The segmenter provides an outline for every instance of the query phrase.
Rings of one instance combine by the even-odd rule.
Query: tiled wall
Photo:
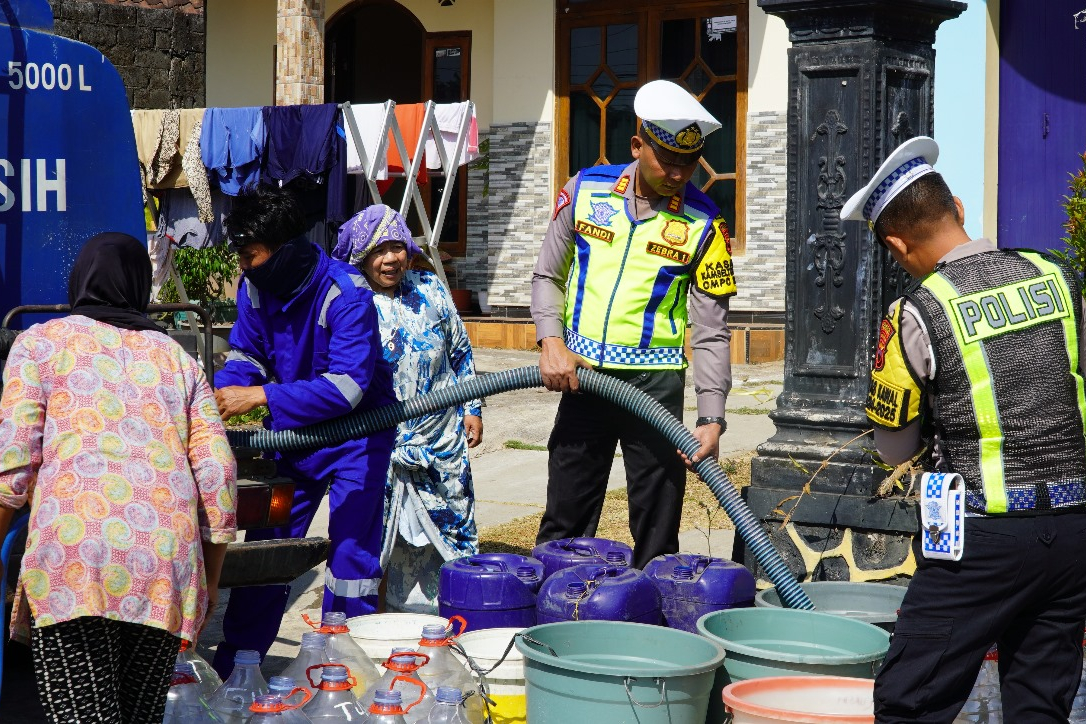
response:
[[[731,305],[733,310],[756,311],[783,311],[785,302],[785,228],[787,153],[787,125],[785,112],[750,113],[747,120],[748,135],[746,192],[747,200],[746,252],[735,259],[736,273],[739,290]]]
[[[276,105],[318,104],[324,101],[324,46],[325,0],[278,0],[277,11],[276,100]]]

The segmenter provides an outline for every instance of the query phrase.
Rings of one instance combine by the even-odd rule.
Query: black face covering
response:
[[[304,237],[298,237],[282,245],[266,262],[247,271],[246,276],[257,288],[282,300],[288,300],[300,293],[310,278],[317,264],[319,256],[316,248]]]
[[[122,329],[164,331],[145,316],[150,297],[152,277],[151,263],[145,247],[132,236],[117,232],[107,232],[92,237],[80,251],[69,277],[69,302],[72,314],[85,316]]]

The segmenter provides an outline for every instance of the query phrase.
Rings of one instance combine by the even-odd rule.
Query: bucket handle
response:
[[[536,639],[525,633],[520,633],[519,636],[525,641],[534,645],[546,648],[549,653],[556,658],[560,658],[556,651],[549,645]],[[512,649],[512,641],[509,648]],[[506,654],[508,654],[508,650],[507,648]]]
[[[661,690],[661,696],[660,701],[655,704],[645,704],[637,701],[634,697],[630,689],[630,682],[637,678],[627,676],[622,678],[629,701],[637,707],[649,709],[653,708],[657,708],[665,704],[667,699],[666,686],[666,681],[662,678],[654,678],[653,680],[656,685],[660,686]]]

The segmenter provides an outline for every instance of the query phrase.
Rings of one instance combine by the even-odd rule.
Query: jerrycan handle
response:
[[[504,561],[500,560],[490,560],[488,554],[480,554],[469,558],[467,562],[470,566],[483,568],[489,571],[502,572],[508,572],[508,567]]]
[[[402,707],[402,711],[406,712],[423,701],[427,690],[426,684],[419,679],[407,676],[399,675],[392,679],[390,683],[389,690],[393,689],[397,681],[402,681],[420,688],[420,692],[418,698],[414,702]]]
[[[465,618],[459,615],[455,615],[448,618],[451,629],[454,622],[459,622],[460,626],[459,631],[447,637],[447,640],[454,640],[463,634],[469,626]]]
[[[589,545],[574,542],[575,539],[570,539],[570,541],[560,547],[566,550],[574,552],[578,555],[588,557],[598,557],[598,554],[595,548]]]

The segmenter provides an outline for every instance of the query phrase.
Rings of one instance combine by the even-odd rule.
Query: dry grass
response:
[[[708,487],[692,473],[688,473],[686,494],[680,531],[719,529],[731,529],[733,525]],[[482,529],[479,535],[479,552],[505,552],[529,555],[534,545],[542,513],[516,519],[500,525]],[[606,495],[599,525],[596,536],[620,541],[633,545],[629,529],[627,493],[625,489],[615,489]],[[751,452],[722,459],[723,468],[738,490],[750,484],[750,462],[755,453]]]

